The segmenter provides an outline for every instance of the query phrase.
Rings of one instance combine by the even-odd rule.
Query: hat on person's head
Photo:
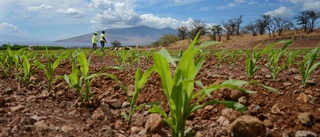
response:
[[[94,31],[94,35],[97,35],[99,33],[95,32]]]

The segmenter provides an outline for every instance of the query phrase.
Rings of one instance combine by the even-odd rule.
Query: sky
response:
[[[133,27],[143,25],[155,28],[159,28],[170,27],[174,29],[180,26],[189,24],[193,20],[198,20],[205,23],[209,26],[215,24],[221,24],[222,21],[226,21],[230,19],[239,17],[241,14],[243,17],[243,23],[240,25],[255,21],[263,15],[268,14],[272,16],[279,15],[277,16],[291,17],[296,16],[299,12],[307,10],[317,10],[320,6],[320,0],[0,0],[0,40],[7,40],[11,39],[18,40],[40,40],[53,41],[72,37],[90,33],[101,30],[115,28]]]

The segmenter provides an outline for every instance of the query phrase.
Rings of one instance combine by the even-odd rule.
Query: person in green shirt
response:
[[[102,31],[101,35],[100,33],[100,37],[101,51],[105,50],[104,49],[105,43],[107,42],[105,38],[105,31]]]
[[[97,38],[96,38],[98,33],[96,31],[92,37],[92,43],[93,47],[92,51],[95,51],[97,48]]]

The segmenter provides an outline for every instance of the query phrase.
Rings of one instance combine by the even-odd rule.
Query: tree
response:
[[[175,35],[171,34],[166,34],[164,35],[160,38],[160,39],[163,46],[168,46],[170,44],[175,42],[179,40],[179,37]]]
[[[179,40],[183,40],[186,39],[188,34],[188,30],[187,26],[181,26],[177,28],[179,38],[181,39]]]
[[[119,41],[115,40],[112,42],[111,43],[113,47],[120,47],[121,45],[121,43]]]
[[[320,22],[318,21],[317,21],[320,17],[320,12],[312,11],[301,11],[303,12],[299,12],[301,13],[294,18],[297,20],[297,25],[302,25],[302,27],[305,33],[308,29],[309,32],[312,32],[317,24]]]
[[[272,23],[273,23],[278,34],[278,36],[282,36],[281,35],[283,31],[284,30],[290,28],[291,28],[291,24],[292,24],[289,19],[285,17],[280,17],[281,16],[277,17],[274,17],[272,21]]]
[[[267,28],[269,32],[270,35],[270,31],[271,31],[268,25],[270,24],[271,20],[271,19],[270,15],[262,15],[262,19],[258,19],[256,23],[256,26],[257,24],[259,34],[261,35],[265,34],[265,29]]]
[[[200,32],[200,36],[202,36],[206,34],[206,29],[205,31],[206,24],[203,22],[199,20],[193,20],[195,21],[191,21],[191,27],[189,31],[188,32],[189,38],[194,39],[197,33]],[[199,36],[198,39],[200,38]]]
[[[222,21],[223,26],[225,29],[225,35],[224,35],[228,41],[229,39],[230,41],[230,36],[234,34],[235,30],[235,23],[232,22],[232,20],[227,21],[229,22],[224,22]]]
[[[222,34],[223,30],[223,27],[222,29],[221,25],[212,25],[212,28],[209,30],[211,31],[209,35],[211,40],[217,41],[221,41],[221,39],[223,32]]]
[[[240,26],[243,21],[242,19],[242,15],[238,16],[240,17],[234,19],[234,21],[236,25],[235,27],[236,35],[240,35]]]
[[[258,33],[258,26],[257,25],[252,23],[251,21],[249,24],[243,27],[244,32],[245,31],[248,31],[250,33],[254,36],[256,36]]]

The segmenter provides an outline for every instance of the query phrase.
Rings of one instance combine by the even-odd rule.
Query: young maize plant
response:
[[[283,54],[285,50],[292,42],[291,40],[289,41],[287,41],[285,45],[280,49],[278,50],[274,50],[269,53],[268,59],[268,63],[266,64],[269,69],[271,73],[271,75],[273,79],[274,81],[278,73],[284,69],[285,67],[285,63],[284,63],[281,65],[279,65],[279,61]]]
[[[317,58],[317,56],[318,48],[316,48],[314,49],[309,52],[308,52],[303,61],[303,62],[300,63],[300,69],[302,77],[302,86],[306,86],[307,82],[307,81],[309,78],[312,72],[316,69],[319,64],[320,66],[320,62],[316,62],[315,64],[315,62]]]
[[[253,81],[250,82],[238,80],[228,80],[220,84],[214,84],[207,87],[204,86],[201,81],[195,81],[195,76],[196,76],[205,60],[207,53],[202,52],[202,48],[212,45],[219,44],[216,42],[205,42],[198,46],[197,38],[199,35],[196,37],[182,56],[180,60],[178,66],[175,62],[174,58],[172,58],[169,52],[164,48],[159,51],[153,54],[154,63],[154,67],[155,71],[159,74],[161,80],[163,91],[167,98],[169,106],[170,116],[166,113],[157,105],[152,105],[154,106],[148,110],[153,113],[158,113],[164,117],[164,121],[169,125],[172,131],[172,137],[183,137],[188,134],[191,129],[185,129],[186,121],[189,116],[198,109],[202,108],[207,105],[215,104],[219,103],[236,110],[243,111],[247,108],[246,107],[236,102],[231,101],[227,101],[211,100],[203,104],[200,103],[203,98],[207,96],[211,98],[211,93],[221,88],[230,88],[242,91],[248,93],[255,93],[255,92],[241,88],[245,84],[258,84],[276,93],[276,90]],[[195,84],[203,88],[198,92],[194,92],[194,88]],[[171,74],[170,66],[169,63],[176,68],[174,75]],[[191,103],[191,101],[197,99],[196,103]]]
[[[147,70],[143,73],[142,72],[139,66],[138,67],[135,73],[135,82],[134,91],[132,97],[133,98],[129,98],[130,102],[130,106],[129,115],[127,115],[124,111],[122,114],[128,121],[130,125],[132,118],[133,114],[139,110],[140,109],[146,106],[149,107],[159,104],[160,103],[155,102],[146,104],[142,104],[136,107],[135,108],[136,102],[138,95],[144,86],[147,81],[149,76],[154,72],[155,67],[153,66],[152,66]]]
[[[57,68],[61,60],[67,58],[68,56],[68,54],[67,53],[63,53],[57,58],[53,62],[53,59],[51,55],[50,55],[48,50],[46,47],[46,53],[47,63],[45,64],[41,63],[39,60],[35,60],[34,65],[43,70],[46,76],[48,81],[47,84],[48,84],[47,87],[48,92],[52,91],[51,90],[53,79],[54,70]]]
[[[65,80],[69,85],[70,86],[76,89],[80,97],[82,102],[88,102],[91,98],[93,95],[90,91],[91,84],[94,79],[98,76],[102,75],[110,77],[118,83],[119,83],[122,88],[126,91],[126,89],[119,81],[114,75],[108,73],[104,73],[102,72],[109,68],[107,67],[106,67],[102,69],[98,72],[94,73],[90,75],[89,72],[90,58],[91,60],[92,55],[94,55],[94,51],[91,55],[87,61],[86,55],[85,53],[81,51],[82,52],[77,52],[74,54],[73,55],[72,66],[72,70],[71,74],[67,75],[63,75]],[[77,63],[79,64],[79,68],[77,67]],[[98,51],[97,49],[95,52]]]
[[[4,74],[6,75],[4,76],[9,76],[9,77],[11,76],[11,72],[14,61],[14,55],[10,47],[10,44],[8,44],[6,51],[5,58],[4,56],[3,62],[3,66],[2,64]]]
[[[30,53],[28,52],[24,53],[26,54],[22,54],[23,64],[22,62],[24,76],[22,77],[24,78],[22,78],[25,83],[28,84],[30,82],[31,72],[31,66],[29,61],[30,55]]]
[[[262,44],[260,44],[255,47],[254,48],[251,54],[250,55],[250,51],[246,51],[247,54],[246,59],[246,69],[247,77],[248,75],[251,79],[252,77],[259,68],[257,64],[258,61],[262,55],[269,51],[270,51],[270,49],[277,45],[277,44],[285,42],[289,42],[285,40],[286,41],[281,41],[272,43],[268,45],[263,49],[260,51],[258,51],[258,47]]]

